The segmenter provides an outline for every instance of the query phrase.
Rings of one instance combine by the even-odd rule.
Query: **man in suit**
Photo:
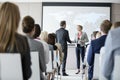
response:
[[[112,25],[110,21],[108,20],[104,20],[101,25],[100,28],[102,36],[99,38],[91,41],[88,53],[87,61],[89,66],[88,73],[88,80],[92,80],[93,76],[94,62],[95,53],[98,53],[99,54],[101,47],[103,47],[105,43],[105,42],[108,32],[110,29]]]
[[[61,21],[60,24],[61,28],[56,31],[57,44],[58,43],[60,43],[62,47],[62,50],[64,54],[63,61],[62,70],[63,76],[68,76],[68,74],[66,74],[66,69],[65,71],[66,65],[67,55],[67,51],[68,45],[67,47],[67,42],[71,43],[72,42],[69,37],[69,33],[68,30],[64,29],[66,28],[66,21]]]

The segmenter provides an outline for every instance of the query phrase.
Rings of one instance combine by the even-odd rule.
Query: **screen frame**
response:
[[[84,2],[42,2],[42,13],[41,17],[42,15],[41,26],[42,31],[43,29],[43,15],[44,15],[43,11],[43,7],[46,6],[72,6],[75,7],[73,6],[84,7],[82,6],[86,7],[90,7],[88,6],[93,7],[110,7],[110,21],[112,21],[112,3],[96,3],[86,2],[88,3]]]

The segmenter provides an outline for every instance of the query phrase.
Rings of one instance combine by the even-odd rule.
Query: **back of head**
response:
[[[50,33],[48,36],[48,44],[55,45],[55,38],[56,38],[54,33]]]
[[[65,22],[64,20],[60,22],[60,25],[63,29],[65,24],[66,26],[66,20]]]
[[[92,40],[96,39],[96,35],[98,32],[99,31],[95,31],[91,34],[91,38]]]
[[[22,28],[24,33],[28,33],[32,32],[32,31],[34,28],[35,21],[34,20],[31,16],[25,16],[22,21]]]
[[[46,42],[48,42],[48,32],[46,31],[42,31],[40,37],[40,39]]]
[[[120,27],[120,22],[116,22],[113,24],[113,28],[117,28]]]
[[[39,37],[41,33],[41,29],[39,25],[40,24],[36,24],[34,25],[35,29],[35,32],[33,36],[35,38]]]
[[[18,6],[13,3],[9,2],[6,2],[2,4],[0,10],[0,52],[5,52],[9,45],[9,50],[12,51],[15,45],[16,39],[15,38],[15,34],[17,30],[19,24],[20,18],[20,14]]]
[[[111,29],[112,23],[108,20],[104,20],[101,25],[100,28],[103,33],[108,34],[109,30]]]

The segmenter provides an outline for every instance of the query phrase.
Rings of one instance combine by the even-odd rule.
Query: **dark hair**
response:
[[[66,23],[66,21],[61,21],[60,24],[60,26],[64,26]]]
[[[96,39],[96,34],[100,31],[93,31],[92,35],[90,36],[93,37],[91,36],[95,37]]]
[[[56,37],[54,33],[50,33],[49,35],[48,33],[48,44],[55,45],[55,39]]]
[[[41,29],[39,25],[40,24],[36,24],[34,25],[35,29],[35,32],[33,36],[35,38],[39,37],[41,33]]]
[[[82,25],[81,25],[76,25],[80,28],[81,28],[82,31],[83,27]]]
[[[120,27],[120,22],[115,22],[113,25],[114,28],[116,28]]]
[[[24,34],[25,33],[29,33],[33,30],[35,22],[33,18],[30,16],[25,16],[23,19],[22,24]]]
[[[107,32],[111,29],[112,23],[108,20],[104,20],[101,25],[100,27],[101,31],[102,31],[107,34],[109,33]]]

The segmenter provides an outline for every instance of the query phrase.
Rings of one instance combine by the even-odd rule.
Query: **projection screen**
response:
[[[102,21],[106,19],[110,20],[111,18],[110,19],[111,8],[111,4],[109,3],[43,3],[43,13],[42,17],[43,15],[42,25],[43,31],[47,31],[49,33],[53,33],[51,32],[55,33],[60,27],[60,21],[65,20],[67,24],[66,28],[69,32],[69,33],[71,40],[74,40],[75,36],[75,35],[77,32],[76,27],[77,29],[77,25],[82,25],[83,27],[83,31],[86,32],[90,40],[90,37],[92,32],[97,30],[97,31],[101,30],[99,28]]]

